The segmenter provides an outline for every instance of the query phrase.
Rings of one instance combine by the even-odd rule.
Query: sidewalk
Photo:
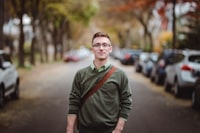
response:
[[[24,78],[28,78],[31,77],[31,76],[36,74],[42,71],[55,66],[56,65],[60,64],[62,62],[53,62],[49,63],[39,63],[36,65],[32,67],[22,68],[17,68],[18,74],[19,72],[20,79],[21,83]]]

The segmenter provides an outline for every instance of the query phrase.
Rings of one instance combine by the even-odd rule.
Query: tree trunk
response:
[[[32,2],[32,6],[30,7],[32,7],[31,11],[33,20],[32,19],[32,23],[33,35],[34,33],[31,44],[30,61],[31,65],[35,65],[35,51],[36,37],[36,25],[35,21],[36,21],[38,14],[39,1],[40,2],[39,0],[35,0],[33,1]]]
[[[4,47],[4,36],[3,31],[4,17],[4,0],[0,0],[0,49],[3,49]]]
[[[30,61],[31,65],[35,65],[35,47],[36,37],[35,33],[36,33],[34,21],[36,20],[32,20],[32,22],[33,34],[34,34],[32,39],[30,51]]]
[[[66,23],[66,27],[67,37],[68,42],[67,40],[67,50],[71,49],[70,48],[72,36],[71,32],[70,23],[67,19]]]
[[[54,61],[58,60],[57,59],[57,42],[58,38],[57,40],[58,36],[58,32],[57,28],[54,28],[53,33],[53,37],[52,35],[53,40],[54,52]]]
[[[176,17],[175,10],[176,4],[176,0],[173,0],[173,4],[172,15],[173,19],[172,17],[173,21],[172,19],[172,29],[173,33],[172,44],[172,49],[175,49],[176,47]]]
[[[20,0],[21,4],[20,2],[21,7],[20,18],[20,31],[19,46],[19,65],[20,67],[24,67],[24,39],[23,24],[23,15],[25,10],[24,5],[25,0],[24,2],[24,0]]]
[[[146,24],[144,23],[143,22],[144,32],[144,38],[145,42],[144,47],[145,51],[147,48],[148,43],[149,45],[148,34],[148,29]]]
[[[45,49],[44,47],[45,53],[44,51],[45,55],[45,59],[47,63],[49,60],[48,47],[48,42],[44,31],[41,33],[43,34],[43,38],[45,43],[44,46],[45,44]]]
[[[63,45],[64,42],[63,41],[65,33],[66,25],[66,20],[63,20],[62,23],[60,30],[61,29],[60,33],[61,31],[60,37],[59,41],[60,39],[60,59],[62,59],[64,54],[64,43]]]
[[[148,32],[149,43],[150,47],[149,52],[152,52],[154,49],[153,40],[151,32]]]
[[[153,41],[151,32],[149,32],[148,27],[148,25],[142,21],[141,20],[141,24],[142,24],[144,28],[144,32],[145,46],[145,50],[149,50],[147,51],[151,52],[153,51]],[[150,47],[149,48],[149,49],[146,48]]]
[[[40,28],[42,39],[43,44],[44,42],[44,52],[42,47],[42,49],[40,49],[40,58],[41,62],[45,61],[48,62],[49,60],[48,47],[48,43],[49,43],[47,39],[47,34],[46,36],[47,32],[47,29],[45,28],[48,28],[48,22],[46,20],[42,19],[40,24]]]

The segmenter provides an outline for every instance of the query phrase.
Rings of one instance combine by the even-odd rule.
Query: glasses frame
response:
[[[93,44],[92,47],[97,48],[104,47],[102,48],[107,48],[111,46],[111,44],[105,43],[95,43],[97,44]]]

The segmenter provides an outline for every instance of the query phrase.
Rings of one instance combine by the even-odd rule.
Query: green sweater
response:
[[[118,118],[121,117],[127,120],[131,107],[132,100],[131,95],[131,90],[129,84],[128,79],[124,72],[117,68],[115,72],[106,80],[99,90],[89,97],[80,110],[81,98],[96,84],[97,84],[100,79],[108,72],[111,67],[111,65],[104,70],[100,71],[94,70],[89,66],[78,71],[75,76],[72,87],[69,100],[69,110],[68,114],[74,114],[78,115],[79,127],[80,130],[87,133],[107,133],[111,132],[115,127],[117,123]]]

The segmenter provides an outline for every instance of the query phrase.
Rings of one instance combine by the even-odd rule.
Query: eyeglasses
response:
[[[100,48],[102,46],[104,48],[110,47],[112,45],[110,44],[104,43],[100,44],[102,43],[98,43],[91,45],[95,48]]]

